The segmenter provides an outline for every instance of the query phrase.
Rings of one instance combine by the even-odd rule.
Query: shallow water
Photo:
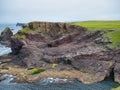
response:
[[[47,80],[43,82],[31,83],[10,83],[8,82],[14,78],[14,77],[10,75],[10,76],[8,75],[4,81],[0,82],[0,90],[111,90],[111,88],[119,86],[118,85],[118,84],[114,82],[112,78],[108,78],[101,82],[92,84],[90,85],[86,85],[76,80],[73,81],[75,82],[69,83],[60,84],[54,83],[48,83],[49,81]],[[11,29],[15,29],[13,30],[14,34],[20,29],[22,28],[20,27],[16,27],[15,24],[0,24],[0,33],[5,27],[9,26]],[[11,50],[11,49],[7,47],[4,45],[0,44],[0,55],[6,54],[12,51]]]
[[[90,85],[86,85],[76,80],[72,81],[74,82],[61,84],[55,83],[42,82],[32,83],[18,83],[20,84],[16,83],[9,83],[8,81],[12,80],[13,77],[10,75],[11,76],[7,76],[6,80],[5,80],[1,82],[0,83],[0,90],[111,90],[111,88],[116,87],[119,85],[115,83],[114,83],[112,79],[113,78],[108,78],[105,80],[101,82],[92,84]]]

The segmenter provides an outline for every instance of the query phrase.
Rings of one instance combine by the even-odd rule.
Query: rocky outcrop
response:
[[[40,22],[33,22],[29,23],[21,30],[15,35],[11,38],[11,41],[12,57],[10,57],[11,61],[8,62],[28,69],[35,68],[42,68],[46,69],[46,72],[42,73],[40,77],[45,77],[49,76],[56,77],[58,76],[64,78],[64,77],[73,78],[77,78],[81,81],[86,84],[89,84],[103,80],[110,75],[112,70],[113,70],[114,66],[119,60],[118,58],[120,54],[118,49],[118,51],[112,51],[114,50],[109,51],[97,45],[95,39],[101,37],[103,32],[99,31],[92,32],[88,32],[86,28],[77,26],[71,24],[63,23]],[[118,71],[117,67],[115,67],[115,71],[117,71],[116,74]],[[66,74],[62,72],[67,72],[67,74]],[[60,76],[57,74],[60,73]],[[70,73],[74,72],[74,74]]]
[[[37,41],[42,38],[43,39],[47,39],[49,41],[58,39],[62,37],[63,36],[64,36],[74,33],[72,32],[77,33],[80,35],[80,34],[82,35],[87,29],[85,28],[70,24],[63,23],[59,23],[43,22],[30,22],[32,23],[28,23],[23,30],[21,30],[17,33],[20,35],[25,35],[27,39],[32,40],[33,37],[34,38],[35,38],[36,35],[36,40],[36,41]],[[33,39],[34,40],[35,40],[35,39]]]
[[[78,70],[79,70],[84,73],[87,73],[88,75],[88,77],[79,78],[80,80],[81,81],[87,84],[89,84],[95,82],[101,81],[105,79],[105,77],[109,76],[111,71],[112,65],[113,67],[113,62],[109,61],[103,61],[89,60],[74,60],[76,61],[72,62],[73,67],[77,69]]]
[[[9,27],[6,27],[1,33],[0,39],[2,40],[0,41],[6,41],[10,40],[12,35],[13,35],[13,33]]]
[[[25,24],[26,23],[17,23],[16,26],[20,26],[24,28]]]
[[[1,33],[0,38],[0,42],[5,43],[9,45],[10,39],[11,41],[11,36],[13,36],[13,33],[9,27],[6,27]]]

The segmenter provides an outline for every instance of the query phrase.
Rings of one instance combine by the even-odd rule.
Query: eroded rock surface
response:
[[[120,63],[116,63],[115,65],[114,72],[115,82],[116,82],[120,83]]]
[[[24,26],[23,30],[20,30],[17,34],[12,37],[11,41],[12,57],[8,57],[11,59],[8,64],[17,65],[28,69],[35,68],[44,68],[47,70],[46,71],[37,76],[37,80],[42,77],[47,77],[51,76],[52,77],[73,78],[77,78],[81,81],[86,84],[90,84],[96,82],[101,81],[105,79],[105,77],[109,76],[115,65],[115,77],[119,76],[118,71],[118,67],[119,65],[116,66],[116,62],[119,62],[119,54],[120,56],[119,49],[117,52],[113,50],[109,51],[96,44],[95,39],[96,39],[102,36],[102,31],[88,32],[86,28],[70,24],[62,23],[41,22],[31,22]],[[5,58],[6,57],[0,57],[1,60]],[[119,82],[119,78],[117,78],[116,81]],[[29,79],[27,78],[28,81],[32,79],[29,78]]]

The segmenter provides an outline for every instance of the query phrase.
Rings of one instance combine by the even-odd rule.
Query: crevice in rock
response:
[[[49,48],[54,47],[50,44],[47,44],[47,45]]]
[[[114,80],[114,68],[115,67],[111,68],[110,72],[110,76],[108,76]]]

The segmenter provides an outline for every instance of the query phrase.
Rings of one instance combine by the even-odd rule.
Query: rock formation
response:
[[[118,83],[120,79],[119,76],[119,64],[115,65],[117,64],[115,63],[120,61],[118,57],[120,56],[119,49],[117,52],[112,50],[110,51],[103,48],[96,44],[96,39],[102,36],[102,31],[88,32],[86,28],[66,23],[61,23],[41,22],[31,22],[27,24],[26,24],[24,28],[17,33],[16,35],[12,36],[11,43],[12,55],[13,56],[9,58],[12,60],[8,62],[11,63],[15,65],[29,69],[34,68],[43,68],[47,70],[40,75],[45,77],[50,76],[54,77],[71,78],[77,78],[81,81],[86,84],[88,84],[104,80],[104,79],[110,75],[114,67],[115,79]],[[65,71],[67,72],[65,73],[61,73]],[[3,58],[5,57],[1,58],[0,59],[5,59]]]
[[[0,42],[7,43],[11,40],[11,36],[13,36],[13,33],[9,27],[6,27],[1,33],[0,38]]]

